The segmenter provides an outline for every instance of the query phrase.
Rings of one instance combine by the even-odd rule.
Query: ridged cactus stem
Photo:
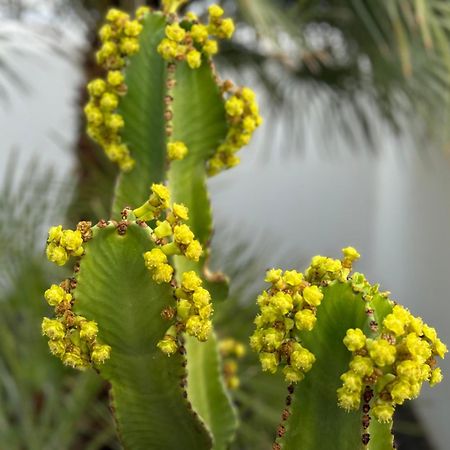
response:
[[[70,231],[54,226],[49,233],[47,255],[52,262],[62,265],[72,258],[77,258],[74,277],[49,290],[45,297],[55,309],[56,319],[44,319],[43,331],[48,337],[51,351],[66,364],[82,370],[93,365],[111,385],[112,404],[120,436],[125,447],[132,449],[225,449],[236,428],[236,417],[223,381],[221,363],[211,320],[215,302],[220,301],[226,289],[225,277],[210,273],[206,265],[212,225],[211,210],[206,185],[206,177],[237,164],[236,152],[249,141],[252,133],[261,121],[253,92],[217,80],[211,58],[218,50],[218,40],[231,37],[235,26],[218,5],[210,6],[208,24],[202,24],[193,13],[178,18],[176,11],[183,1],[168,0],[163,2],[163,12],[139,7],[135,19],[115,9],[109,11],[100,33],[102,44],[96,58],[107,72],[104,79],[93,80],[88,86],[90,100],[85,109],[89,134],[121,169],[114,196],[111,220],[103,220],[93,227],[87,222]]]

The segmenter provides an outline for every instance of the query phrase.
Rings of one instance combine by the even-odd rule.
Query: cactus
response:
[[[443,358],[448,349],[438,338],[435,330],[389,298],[389,292],[379,292],[379,285],[371,285],[361,273],[351,273],[353,262],[360,256],[354,248],[343,248],[344,257],[342,261],[320,256],[315,256],[304,274],[296,271],[269,270],[265,280],[271,286],[258,297],[260,313],[255,320],[256,329],[251,338],[251,346],[258,353],[263,370],[273,373],[281,366],[288,385],[286,404],[273,448],[310,450],[319,448],[388,450],[394,448],[391,426],[395,406],[418,396],[423,382],[428,380],[432,387],[442,380],[441,370],[436,367],[436,356]]]
[[[55,226],[48,231],[47,258],[58,265],[74,262],[74,275],[44,292],[46,301],[55,309],[55,317],[42,320],[42,332],[48,339],[50,351],[65,364],[81,370],[93,367],[110,384],[111,403],[120,437],[126,449],[226,449],[237,427],[236,413],[226,389],[238,387],[234,360],[228,359],[223,367],[212,321],[214,306],[225,299],[228,285],[225,276],[208,270],[212,218],[206,179],[239,163],[236,152],[247,144],[261,120],[253,91],[219,79],[211,59],[218,50],[218,39],[229,39],[235,26],[218,5],[210,6],[208,24],[203,25],[192,12],[180,18],[176,12],[183,0],[165,0],[162,12],[139,7],[135,19],[115,8],[109,11],[100,33],[102,45],[96,56],[106,75],[87,84],[90,99],[85,109],[89,134],[120,169],[109,220],[79,223],[74,231]],[[402,369],[399,362],[409,360],[407,356],[379,362],[376,348],[403,355],[412,346],[426,347],[430,354],[414,369],[433,384],[441,379],[432,355],[444,356],[446,348],[431,331],[368,284],[360,274],[350,275],[351,264],[358,254],[349,247],[342,262],[317,257],[304,276],[294,271],[269,271],[267,278],[272,287],[260,297],[261,314],[250,345],[259,352],[263,368],[273,373],[281,364],[289,385],[288,405],[274,447],[311,449],[326,447],[355,449],[361,446],[361,427],[369,431],[362,436],[364,443],[370,434],[371,448],[388,448],[392,441],[389,425],[370,422],[370,414],[343,410],[359,409],[362,397],[377,419],[390,421],[393,405],[419,393],[395,382]],[[222,355],[242,355],[244,349],[231,339],[221,344]],[[361,357],[374,371],[365,373],[357,364]]]

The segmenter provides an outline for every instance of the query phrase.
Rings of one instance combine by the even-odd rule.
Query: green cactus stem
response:
[[[436,365],[436,357],[443,357],[448,349],[438,338],[434,329],[391,300],[388,294],[379,291],[378,285],[371,286],[362,274],[351,273],[352,263],[360,256],[353,248],[349,247],[344,250],[344,257],[342,261],[316,256],[304,274],[294,271],[269,270],[266,280],[271,286],[258,297],[260,312],[255,321],[256,329],[251,338],[252,348],[259,353],[263,370],[274,373],[281,367],[289,385],[286,405],[273,448],[311,450],[319,448],[387,450],[393,448],[393,437],[391,432],[392,418],[396,405],[418,396],[423,382],[428,381],[432,387],[443,379],[440,370]]]

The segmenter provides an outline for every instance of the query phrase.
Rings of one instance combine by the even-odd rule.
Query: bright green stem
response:
[[[348,370],[351,354],[342,342],[349,328],[359,328],[371,335],[369,324],[370,319],[366,313],[367,302],[363,300],[362,295],[354,292],[350,282],[335,282],[323,289],[324,298],[317,311],[317,322],[312,332],[301,332],[301,343],[316,356],[316,360],[311,371],[306,374],[305,379],[296,385],[292,396],[291,415],[285,424],[286,434],[279,441],[283,450],[316,450],[320,448],[331,448],[335,450],[356,450],[360,449],[381,450],[392,450],[392,438],[389,425],[375,424],[370,431],[371,437],[368,448],[362,444],[362,410],[347,412],[338,406],[336,390],[343,384],[339,377]],[[379,306],[379,311],[376,317],[380,321],[391,309],[386,299],[376,296],[375,304]]]
[[[95,230],[94,237],[86,246],[86,252],[77,277],[77,286],[74,292],[76,313],[97,321],[99,328],[99,339],[112,347],[111,359],[99,367],[100,374],[111,383],[112,401],[120,435],[125,447],[133,450],[166,449],[179,450],[181,436],[184,449],[200,450],[210,448],[210,438],[201,423],[189,409],[180,383],[185,374],[182,364],[184,358],[178,353],[170,357],[164,356],[156,346],[168,327],[168,323],[161,318],[161,310],[174,303],[170,285],[154,283],[142,261],[142,252],[154,247],[148,230],[132,223],[124,236],[120,236],[114,226]]]
[[[189,225],[205,250],[205,254],[199,263],[190,262],[181,257],[175,257],[175,265],[178,275],[188,270],[194,270],[203,276],[207,250],[212,229],[212,217],[210,203],[206,185],[206,175],[205,162],[212,155],[219,144],[225,137],[227,130],[225,115],[224,102],[210,67],[204,62],[200,68],[194,71],[189,68],[186,63],[179,64],[175,73],[176,85],[172,92],[173,100],[172,108],[173,114],[173,141],[183,141],[189,150],[188,155],[182,160],[171,163],[168,178],[173,201],[184,204],[189,207],[190,216]],[[233,436],[236,426],[236,414],[223,384],[215,336],[206,344],[193,339],[187,339],[187,348],[189,365],[188,378],[188,393],[194,407],[202,418],[214,437],[214,450],[224,450]],[[213,304],[220,299],[215,294],[225,290],[225,281],[216,283],[209,282],[207,286],[212,295]]]
[[[152,183],[164,180],[165,172],[166,139],[164,114],[165,108],[164,100],[166,93],[167,65],[157,52],[156,47],[164,36],[165,18],[161,13],[153,13],[148,15],[143,23],[144,27],[140,37],[140,51],[132,57],[130,63],[125,72],[125,82],[127,86],[127,94],[121,99],[118,112],[124,117],[125,126],[121,134],[123,140],[129,147],[136,164],[131,172],[120,174],[117,184],[113,204],[113,216],[118,217],[122,209],[126,206],[138,207],[149,197],[149,187]]]

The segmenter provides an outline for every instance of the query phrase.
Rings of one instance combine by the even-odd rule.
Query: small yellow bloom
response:
[[[176,341],[175,338],[167,334],[164,338],[157,343],[157,347],[165,354],[169,356],[173,354],[178,350],[178,346]]]
[[[308,309],[298,311],[295,315],[295,322],[296,328],[300,331],[310,331],[313,329],[316,322],[316,317],[312,311]]]
[[[387,402],[382,401],[378,401],[375,405],[371,410],[374,416],[379,422],[383,423],[390,422],[392,419],[394,412],[394,408],[392,404]]]
[[[141,32],[143,27],[142,26],[137,20],[132,20],[134,21],[129,21],[125,24],[124,31],[125,35],[129,36],[130,37],[137,37]]]
[[[191,29],[190,33],[195,42],[197,42],[201,44],[205,42],[207,40],[208,36],[208,31],[206,26],[202,24],[194,24]]]
[[[211,56],[212,56],[218,53],[218,45],[217,41],[213,40],[206,40],[202,48],[202,50],[206,55]]]
[[[366,341],[366,337],[362,331],[358,328],[356,329],[348,329],[345,336],[343,340],[344,345],[346,346],[348,350],[353,352],[362,349],[365,345]]]
[[[98,327],[96,322],[94,321],[85,321],[81,323],[80,334],[80,338],[85,340],[87,341],[91,341],[95,339],[98,333]]]
[[[48,337],[53,340],[59,340],[64,338],[65,334],[65,328],[63,324],[57,320],[51,319],[44,317],[42,323],[41,328],[42,334]]]
[[[216,4],[212,4],[214,5],[209,6],[208,11],[210,18],[217,19],[224,15],[224,10],[218,5]]]
[[[53,284],[50,288],[46,290],[44,296],[46,300],[50,306],[55,306],[57,305],[64,300],[69,301],[72,299],[72,296],[65,291],[64,289],[57,285]]]
[[[184,224],[180,225],[176,225],[174,228],[174,240],[179,244],[188,245],[193,241],[194,237],[194,235],[190,229],[188,225]]]
[[[188,149],[184,143],[180,141],[175,141],[177,142],[171,142],[167,144],[167,153],[170,160],[181,160],[187,155],[188,151]]]
[[[182,287],[184,290],[193,292],[195,291],[201,286],[202,282],[201,280],[194,271],[187,271],[189,272],[184,272],[182,276]]]
[[[102,79],[96,79],[88,83],[87,88],[88,91],[91,96],[96,97],[100,97],[106,90],[106,84],[104,80]]]
[[[173,41],[178,42],[180,42],[185,38],[186,32],[178,23],[174,23],[166,26],[165,31],[167,37]]]
[[[108,112],[112,111],[116,109],[118,105],[118,98],[116,94],[110,93],[105,93],[101,98],[100,103],[101,109]]]
[[[120,85],[124,82],[124,77],[121,71],[115,70],[108,72],[107,79],[108,82],[111,86],[116,87]],[[102,81],[104,80],[99,80]]]
[[[174,203],[173,206],[173,212],[178,219],[184,220],[188,220],[189,216],[189,210],[184,204],[180,204]]]
[[[91,356],[92,362],[97,365],[104,363],[106,360],[110,358],[111,351],[111,347],[107,345],[105,345],[95,344],[92,351]]]
[[[201,59],[201,53],[194,49],[188,52],[186,56],[186,60],[188,64],[191,69],[196,69],[200,67],[202,62]]]
[[[296,383],[302,381],[304,377],[304,374],[299,370],[291,366],[288,365],[283,368],[283,373],[285,377],[285,380],[289,383]]]
[[[263,371],[267,371],[271,373],[275,373],[277,371],[278,361],[277,355],[274,353],[270,353],[264,352],[259,354],[259,359],[261,363]]]
[[[302,295],[306,303],[307,303],[312,306],[319,306],[323,298],[323,294],[318,286],[307,286],[303,291]]]

